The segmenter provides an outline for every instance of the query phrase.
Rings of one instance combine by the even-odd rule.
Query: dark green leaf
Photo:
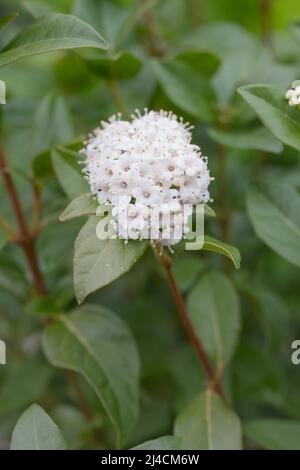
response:
[[[197,73],[189,66],[179,61],[174,61],[166,63],[156,61],[152,61],[152,67],[154,72],[166,95],[172,101],[183,110],[195,117],[199,118],[205,122],[213,122],[216,116],[214,109],[214,104],[215,98],[214,93],[206,77]]]
[[[16,13],[12,13],[7,15],[0,18],[0,30],[2,30],[10,23],[15,20],[15,18],[19,15],[16,11]]]
[[[46,328],[43,339],[43,348],[48,359],[54,366],[73,370],[83,375],[87,381],[91,385],[101,402],[118,433],[119,443],[124,441],[136,420],[138,407],[138,384],[139,360],[136,346],[129,330],[120,318],[106,309],[91,305],[85,305],[70,315],[55,317],[50,325]]]
[[[218,57],[210,52],[199,50],[188,50],[190,51],[185,51],[181,53],[176,56],[176,60],[182,62],[187,65],[193,70],[197,73],[204,76],[211,77],[217,70],[220,64],[220,61]]]
[[[221,254],[229,258],[233,263],[236,269],[240,269],[241,258],[239,250],[235,247],[226,243],[220,241],[213,238],[213,237],[205,235],[204,244],[202,248],[204,251],[208,251],[216,253]]]
[[[66,15],[55,13],[46,16],[36,20],[16,37],[5,49],[0,55],[0,67],[16,61],[26,56],[41,54],[60,49],[70,49],[86,47],[92,47],[106,50],[108,46],[104,39],[88,24],[71,15]]]
[[[91,52],[82,54],[82,55],[86,62],[93,72],[103,78],[110,79],[116,79],[120,80],[125,79],[129,79],[137,75],[141,68],[142,64],[140,59],[130,51],[122,51],[115,53],[104,55],[97,54],[95,50],[95,53]]]
[[[285,419],[266,418],[264,419],[259,419],[247,422],[244,424],[243,428],[245,436],[261,448],[271,450],[300,450],[300,421],[285,420]]]
[[[201,278],[188,296],[188,305],[189,315],[197,335],[201,341],[206,352],[216,365],[217,370],[221,371],[224,367],[231,359],[235,351],[240,330],[239,300],[233,284],[225,275],[218,272],[210,272]]]

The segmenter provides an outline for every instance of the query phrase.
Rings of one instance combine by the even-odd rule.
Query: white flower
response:
[[[207,166],[207,158],[202,156],[199,146],[191,143],[191,127],[173,114],[165,111],[155,112],[145,110],[143,116],[137,111],[130,122],[122,120],[120,115],[114,116],[107,122],[102,122],[101,127],[95,130],[86,143],[82,152],[86,157],[84,172],[89,180],[91,191],[96,194],[99,202],[112,205],[113,224],[120,238],[129,239],[147,238],[156,240],[168,245],[175,244],[183,238],[188,218],[184,210],[187,204],[196,204],[210,201],[208,189],[211,179]]]
[[[285,96],[288,101],[289,106],[293,107],[297,107],[300,106],[300,83],[299,81],[295,81],[291,86],[291,88],[287,91]]]

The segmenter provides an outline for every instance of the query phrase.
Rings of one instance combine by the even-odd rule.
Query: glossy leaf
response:
[[[46,328],[43,339],[43,347],[48,360],[55,366],[72,370],[82,374],[95,391],[117,432],[119,443],[123,442],[134,424],[137,416],[138,404],[138,386],[139,364],[138,353],[131,333],[121,319],[106,309],[91,305],[85,305],[67,316],[55,316],[51,324]]]
[[[16,61],[26,56],[41,54],[60,49],[71,49],[85,47],[92,47],[102,49],[108,49],[106,41],[88,24],[73,16],[56,13],[43,17],[36,20],[16,37],[0,54],[0,67]]]
[[[238,89],[240,94],[255,111],[265,126],[271,131],[273,135],[284,143],[300,151],[300,124],[293,111],[289,107],[285,97],[285,91],[273,86],[265,85],[249,85]]]
[[[210,272],[202,277],[190,293],[188,297],[188,307],[189,315],[197,335],[201,341],[206,352],[216,365],[217,369],[221,371],[224,367],[231,359],[234,353],[237,343],[240,330],[239,302],[237,294],[232,283],[225,275],[218,272]]]
[[[221,254],[229,258],[233,263],[236,269],[240,269],[241,257],[240,253],[237,248],[233,246],[213,238],[213,237],[206,235],[204,239],[204,244],[202,248],[205,251],[209,251],[215,253]]]
[[[189,450],[240,450],[242,445],[241,442],[241,430],[240,421],[237,415],[226,406],[217,395],[208,390],[196,398],[176,419],[174,433],[182,439],[182,449]]]
[[[13,450],[64,450],[66,447],[64,440],[57,426],[39,405],[32,405],[22,414],[13,431],[10,449]]]

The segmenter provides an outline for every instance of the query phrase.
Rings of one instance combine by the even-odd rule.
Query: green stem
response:
[[[111,79],[107,80],[107,85],[112,97],[112,99],[117,110],[122,113],[122,115],[126,118],[130,117],[124,100],[122,94],[119,84],[119,82],[115,79]]]

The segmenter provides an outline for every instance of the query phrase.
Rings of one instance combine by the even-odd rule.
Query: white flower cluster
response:
[[[113,224],[118,237],[125,239],[153,239],[169,245],[175,244],[183,238],[193,205],[210,201],[208,189],[211,179],[207,166],[207,158],[202,155],[199,147],[191,143],[191,127],[173,114],[165,111],[155,112],[146,110],[142,116],[137,110],[130,122],[122,120],[120,115],[111,117],[108,122],[102,122],[100,127],[94,131],[82,152],[86,156],[85,170],[92,192],[96,194],[99,204],[107,203],[112,206]]]
[[[300,81],[295,81],[291,86],[291,88],[287,91],[285,96],[288,101],[289,106],[294,107],[300,107]]]

